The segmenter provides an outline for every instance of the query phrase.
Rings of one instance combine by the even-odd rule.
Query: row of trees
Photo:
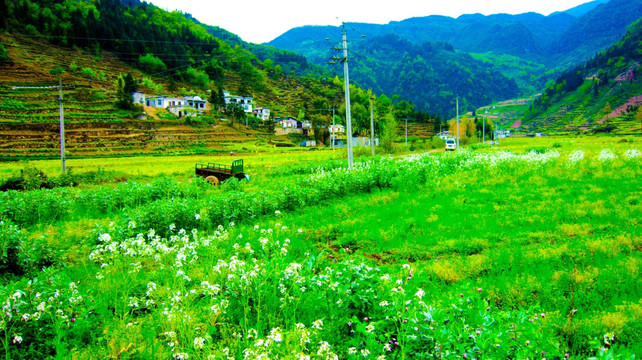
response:
[[[494,124],[485,117],[474,117],[462,116],[459,121],[459,130],[458,127],[457,119],[452,119],[448,121],[448,128],[449,134],[456,137],[458,133],[462,144],[468,143],[471,139],[476,138],[481,139],[484,135],[484,130],[485,132],[486,139],[493,139],[493,132],[495,128]]]

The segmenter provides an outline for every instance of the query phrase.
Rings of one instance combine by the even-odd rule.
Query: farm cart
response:
[[[240,180],[245,179],[249,180],[249,177],[243,171],[243,159],[237,159],[232,162],[231,168],[230,166],[211,163],[205,164],[196,164],[195,170],[195,174],[204,178],[208,182],[213,185],[218,185],[222,182],[232,177],[234,177]]]

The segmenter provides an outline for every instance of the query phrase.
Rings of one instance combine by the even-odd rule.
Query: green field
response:
[[[195,162],[232,162],[230,155],[213,158],[199,156],[69,160],[68,164],[81,183],[76,187],[0,192],[1,299],[0,339],[7,359],[107,359],[269,359],[403,359],[407,358],[480,359],[631,359],[642,354],[642,217],[640,177],[642,173],[639,138],[588,137],[502,138],[499,145],[449,153],[422,153],[357,158],[354,170],[348,170],[343,150],[304,151],[243,155],[251,183],[228,182],[217,188],[191,176]],[[4,182],[26,168],[39,168],[51,178],[59,175],[60,161],[0,163],[0,179]],[[102,182],[86,174],[102,174]]]

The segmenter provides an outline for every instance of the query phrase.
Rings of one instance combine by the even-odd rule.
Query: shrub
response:
[[[28,166],[21,170],[22,187],[24,190],[28,190],[39,189],[48,185],[48,181],[47,176],[43,171],[34,167]]]
[[[527,153],[531,153],[530,152],[538,154],[543,154],[550,150],[550,149],[544,146],[540,146],[538,147],[531,147],[526,150]]]
[[[96,75],[95,71],[93,69],[89,68],[82,68],[81,73],[84,75],[88,78],[93,79]]]
[[[6,50],[2,44],[0,42],[0,64],[5,63],[10,63],[11,61]]]
[[[9,221],[4,221],[0,220],[0,276],[5,277],[9,275],[20,275],[23,273],[22,268],[19,262],[19,251],[20,245],[23,240],[23,236],[19,229]]]

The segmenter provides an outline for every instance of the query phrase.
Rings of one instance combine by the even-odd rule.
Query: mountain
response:
[[[642,16],[642,0],[612,0],[607,3],[600,4],[590,11],[575,20],[551,45],[547,52],[554,60],[557,66],[568,66],[585,61],[597,52],[605,49],[620,39],[626,32],[628,26]]]
[[[444,16],[430,16],[413,18],[401,21],[391,22],[385,25],[357,23],[346,23],[347,29],[354,29],[370,38],[390,34],[394,34],[415,44],[420,45],[426,42],[447,42],[459,50],[467,52],[487,52],[492,51],[496,53],[517,55],[530,59],[537,59],[542,56],[542,50],[546,47],[576,19],[569,14],[557,14],[548,16],[532,13],[517,15],[500,14],[487,16],[479,14],[463,15],[456,19]],[[318,63],[324,60],[322,56],[323,49],[327,49],[328,44],[325,38],[336,38],[340,31],[339,27],[327,26],[305,26],[292,29],[267,44],[275,47],[290,50],[306,56],[311,62]]]
[[[605,51],[599,53],[587,62],[565,71],[553,82],[549,85],[531,107],[524,119],[523,123],[532,129],[571,130],[583,129],[598,132],[616,132],[624,134],[641,133],[640,122],[642,117],[642,79],[639,74],[642,57],[639,44],[642,43],[642,19],[631,25],[623,38]]]
[[[595,8],[596,7],[601,4],[604,4],[609,2],[609,0],[594,0],[596,1],[589,2],[564,11],[562,12],[568,14],[577,18],[578,18],[584,15]]]
[[[528,13],[516,15],[500,14],[486,16],[479,14],[462,15],[456,19],[444,16],[418,17],[389,23],[384,25],[357,23],[348,23],[350,48],[372,41],[374,46],[382,36],[393,34],[419,47],[426,43],[448,43],[459,53],[471,53],[475,59],[484,60],[491,69],[517,81],[521,95],[530,95],[541,90],[543,85],[569,67],[587,60],[597,52],[605,49],[624,35],[628,26],[642,15],[642,0],[597,0],[578,7],[546,16],[534,13]],[[306,26],[292,29],[267,44],[275,47],[290,50],[303,55],[312,63],[326,66],[329,58],[328,50],[333,44],[326,39],[336,40],[341,32],[340,27],[324,26]],[[391,69],[383,69],[375,74],[375,78],[361,83],[362,78],[354,77],[356,81],[364,86],[386,82]],[[441,105],[425,103],[424,94],[409,94],[409,98],[417,105],[422,104],[433,109]],[[370,56],[381,64],[387,64],[388,54]],[[390,53],[407,51],[403,47],[398,49],[388,48]],[[476,82],[475,86],[492,87],[496,85]],[[435,62],[445,63],[444,59],[434,58]],[[358,66],[353,66],[350,71],[358,72]]]
[[[432,113],[445,115],[449,117],[455,115],[455,97],[460,96],[460,109],[464,112],[497,100],[509,99],[518,95],[519,91],[515,81],[507,78],[494,69],[492,65],[475,59],[468,54],[457,52],[448,44],[427,42],[421,45],[416,45],[395,35],[388,34],[355,44],[352,49],[354,56],[350,57],[350,78],[363,87],[370,88],[376,93],[396,94],[404,98],[412,99],[413,104],[418,108]]]

